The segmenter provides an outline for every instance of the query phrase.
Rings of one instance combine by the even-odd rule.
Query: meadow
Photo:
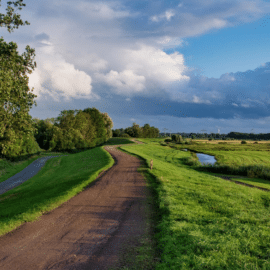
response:
[[[154,191],[159,217],[156,217],[156,225],[155,238],[157,242],[156,247],[159,252],[161,261],[155,269],[270,269],[270,218],[269,214],[270,198],[270,193],[252,188],[235,184],[209,174],[195,170],[193,166],[186,165],[183,161],[190,153],[174,149],[168,146],[162,146],[158,143],[165,139],[139,139],[147,144],[132,146],[123,146],[122,149],[145,160],[149,168],[151,158],[155,164],[152,171],[148,170],[146,176]]]

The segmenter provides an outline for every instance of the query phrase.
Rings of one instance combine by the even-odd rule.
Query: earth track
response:
[[[11,232],[0,237],[0,270],[31,269],[106,269],[117,265],[119,256],[123,245],[135,246],[137,241],[143,234],[146,228],[145,203],[147,196],[149,196],[145,181],[137,169],[140,165],[140,160],[117,149],[117,146],[105,146],[104,149],[110,153],[116,162],[111,168],[104,172],[81,192],[57,208],[42,215],[37,221],[27,222]]]

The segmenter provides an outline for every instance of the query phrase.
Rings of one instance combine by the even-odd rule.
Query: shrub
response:
[[[164,142],[172,142],[172,139],[168,139],[170,138],[166,139],[165,138]]]
[[[126,138],[130,138],[130,136],[126,133],[124,133],[120,136]]]
[[[244,140],[240,142],[242,143],[240,144],[246,144],[248,143]]]

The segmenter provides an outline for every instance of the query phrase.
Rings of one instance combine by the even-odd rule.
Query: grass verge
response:
[[[145,158],[148,167],[151,158],[155,163],[151,173],[155,179],[154,183],[150,184],[157,194],[156,201],[158,205],[159,221],[155,229],[156,248],[160,253],[161,262],[156,265],[154,269],[266,269],[270,269],[270,218],[269,214],[270,200],[270,193],[235,184],[195,170],[183,163],[183,159],[189,155],[185,152],[149,143],[145,145],[127,146],[122,147],[125,151]]]
[[[90,183],[96,179],[101,172],[110,168],[114,163],[113,158],[101,146],[82,152],[63,157],[59,157],[48,160],[39,172],[30,179],[19,186],[7,192],[0,196],[0,236],[5,234],[13,230],[25,222],[34,221],[45,212],[53,210],[79,193]]]

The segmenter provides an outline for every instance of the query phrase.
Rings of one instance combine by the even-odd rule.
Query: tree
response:
[[[96,145],[99,145],[105,142],[106,140],[106,134],[107,134],[105,125],[104,116],[95,108],[87,108],[82,111],[90,115],[93,124],[95,128],[96,134]]]
[[[133,132],[133,134],[135,138],[139,138],[142,137],[143,131],[142,133],[142,128],[137,124],[134,122],[132,126]]]
[[[16,156],[25,151],[23,148],[27,140],[32,143],[35,131],[31,117],[28,113],[33,104],[37,104],[32,100],[37,96],[31,93],[28,84],[29,78],[27,77],[27,73],[31,74],[36,66],[36,62],[33,62],[35,54],[35,50],[30,48],[27,44],[26,51],[21,56],[17,51],[17,44],[13,42],[7,43],[4,40],[2,36],[0,39],[0,143],[0,153],[7,157]],[[30,24],[26,21],[24,22],[20,19],[20,15],[15,13],[11,5],[18,6],[20,11],[22,6],[26,6],[22,2],[24,0],[19,0],[15,2],[7,2],[8,6],[5,14],[0,13],[0,27],[6,27],[10,33],[21,25]],[[28,146],[26,150],[32,152],[36,149],[31,149]]]
[[[102,113],[102,115],[104,119],[106,131],[106,141],[112,137],[112,132],[113,122],[112,120],[107,113]]]

